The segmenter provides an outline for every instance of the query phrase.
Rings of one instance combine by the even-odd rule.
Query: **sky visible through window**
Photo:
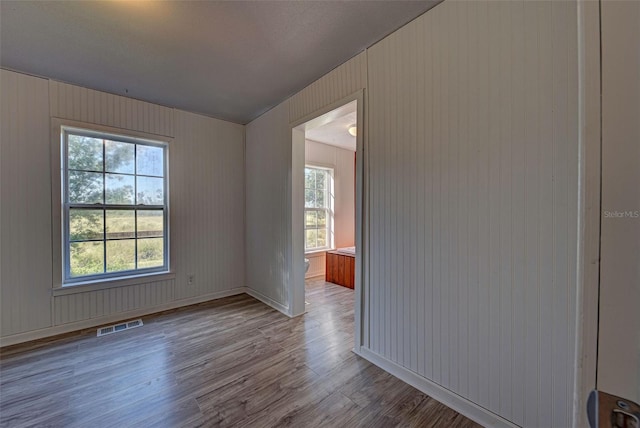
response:
[[[66,136],[67,169],[65,213],[68,279],[87,276],[161,268],[166,265],[165,250],[165,148],[161,146],[140,144],[90,136],[79,135],[69,132]]]

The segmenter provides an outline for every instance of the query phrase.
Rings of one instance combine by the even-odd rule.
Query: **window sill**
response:
[[[75,283],[63,286],[59,286],[52,289],[52,296],[58,296],[82,293],[112,288],[136,285],[166,280],[175,279],[176,276],[174,272],[157,272],[125,277],[96,280]]]
[[[334,250],[331,248],[325,248],[327,249],[316,250],[305,252],[305,257],[316,257],[324,255],[328,251]]]

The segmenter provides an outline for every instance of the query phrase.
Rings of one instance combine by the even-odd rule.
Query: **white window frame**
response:
[[[60,252],[54,251],[54,260],[60,266],[59,275],[54,276],[54,289],[60,289],[83,285],[92,286],[119,286],[148,281],[150,276],[164,276],[170,272],[170,251],[169,166],[169,143],[171,139],[132,131],[124,133],[120,130],[96,125],[73,122],[56,119],[52,129],[58,136],[59,146],[58,155],[52,156],[54,168],[53,170],[54,222],[61,226],[56,227]],[[159,147],[163,148],[164,162],[163,180],[164,184],[164,200],[162,205],[146,205],[142,204],[124,205],[106,204],[104,200],[102,204],[69,204],[68,199],[68,167],[67,134],[72,134],[111,140],[132,144]],[[98,274],[70,277],[70,246],[69,215],[70,208],[122,209],[136,212],[144,210],[164,210],[163,227],[163,266],[114,272],[105,272]],[[106,235],[101,240],[106,243]],[[139,176],[134,172],[133,177]]]
[[[304,245],[305,253],[311,253],[324,251],[332,249],[334,240],[333,238],[334,202],[334,169],[331,167],[309,163],[305,163],[305,169],[312,169],[321,171],[326,173],[326,180],[324,200],[325,200],[325,208],[310,208],[304,207]],[[326,214],[326,229],[327,245],[320,247],[306,248],[306,230],[323,230],[317,227],[306,227],[306,212],[309,211],[324,211]],[[305,183],[304,190],[306,194],[307,188]]]

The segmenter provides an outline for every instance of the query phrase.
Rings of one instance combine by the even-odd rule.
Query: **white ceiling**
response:
[[[133,1],[22,1],[0,0],[0,63],[3,67],[212,116],[241,123],[246,123],[435,5],[441,0],[403,1]]]
[[[305,138],[317,142],[331,145],[356,152],[356,138],[347,132],[350,126],[356,125],[357,119],[357,113],[354,111],[343,116],[336,118],[325,124],[310,130],[305,130]]]

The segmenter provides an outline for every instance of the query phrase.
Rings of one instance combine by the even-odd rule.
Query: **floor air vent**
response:
[[[98,337],[109,334],[122,331],[133,328],[142,326],[143,324],[141,319],[131,321],[117,324],[97,329],[97,335]]]

